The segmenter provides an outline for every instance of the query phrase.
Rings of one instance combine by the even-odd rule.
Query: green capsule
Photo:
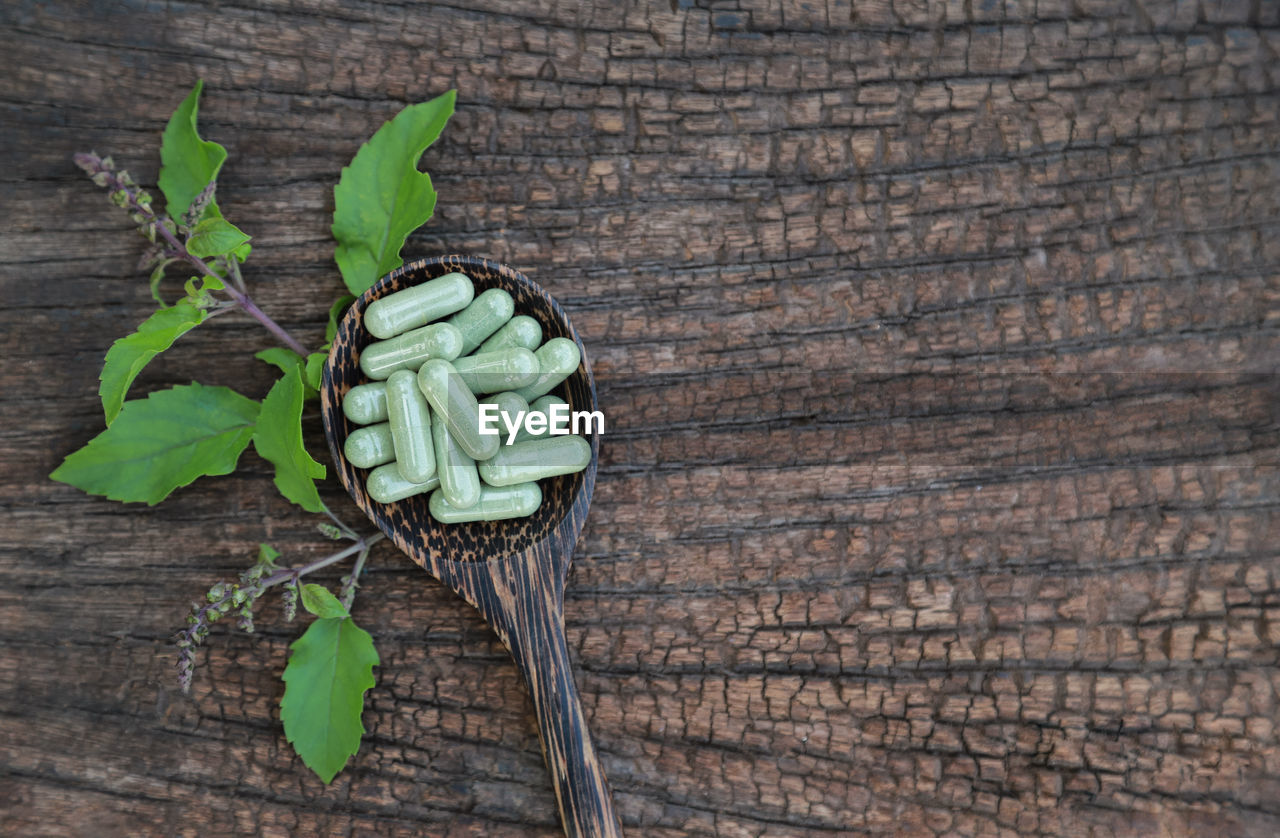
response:
[[[392,462],[373,469],[366,480],[366,491],[373,500],[380,503],[391,503],[415,495],[431,491],[439,487],[440,483],[437,475],[422,483],[415,483],[404,478],[396,462]]]
[[[358,468],[369,468],[390,462],[395,459],[394,445],[389,422],[357,428],[348,436],[344,444],[344,454],[347,461]]]
[[[508,414],[511,421],[515,421],[518,414],[529,411],[530,405],[522,397],[512,391],[505,391],[486,396],[486,398],[479,403],[484,404],[491,404],[497,406],[499,414],[498,422],[501,422],[500,414]]]
[[[441,418],[440,413],[432,415],[432,430],[441,492],[451,506],[459,509],[471,507],[477,503],[481,488],[480,480],[475,462],[453,440],[446,424]]]
[[[342,402],[343,413],[349,421],[358,424],[370,424],[383,422],[387,419],[385,388],[384,383],[376,382],[352,387],[347,393]]]
[[[494,455],[500,445],[499,435],[483,435],[479,433],[479,407],[476,399],[448,361],[433,358],[422,365],[416,383],[434,412],[439,413],[447,424],[453,438],[463,451],[476,460],[484,460]]]
[[[534,351],[542,343],[542,328],[535,319],[526,315],[518,315],[513,317],[495,333],[481,344],[478,350],[481,354],[508,348],[519,347]]]
[[[364,313],[364,324],[371,334],[381,339],[390,338],[463,309],[473,301],[474,287],[470,279],[463,274],[454,272],[425,283],[396,292],[371,303]]]
[[[361,353],[360,362],[361,369],[369,378],[377,380],[387,379],[396,370],[415,370],[429,358],[441,358],[453,361],[462,351],[462,335],[456,328],[442,322],[423,327],[390,339],[369,344]]]
[[[510,434],[508,427],[518,421],[522,414],[529,410],[529,405],[524,399],[514,392],[507,391],[488,396],[480,402],[481,418],[485,416],[484,405],[493,405],[497,409],[486,412],[490,418],[487,424],[488,428],[497,430],[500,439],[504,443]],[[482,422],[482,428],[487,426]]]
[[[477,521],[494,521],[531,515],[540,505],[543,493],[535,482],[506,487],[482,487],[478,503],[469,508],[459,509],[450,505],[440,490],[434,492],[429,501],[429,509],[432,516],[442,523],[459,523]]]
[[[534,353],[539,365],[539,376],[534,382],[515,391],[530,402],[547,393],[575,371],[580,363],[580,352],[575,342],[567,338],[557,337],[546,342]]]
[[[462,311],[449,318],[448,323],[459,329],[463,336],[463,348],[460,354],[465,355],[476,349],[482,342],[510,320],[514,312],[514,301],[510,294],[503,289],[494,288],[481,293]]]
[[[535,439],[502,447],[495,456],[479,465],[479,472],[484,481],[492,486],[508,486],[559,475],[575,473],[584,469],[590,462],[592,454],[590,443],[581,436],[568,435]]]
[[[387,382],[388,419],[392,436],[396,460],[403,476],[412,482],[423,483],[437,471],[430,426],[431,416],[427,402],[417,385],[415,374],[406,370],[394,372]]]
[[[487,353],[480,353],[456,359],[453,364],[456,371],[473,394],[483,394],[515,389],[529,384],[537,379],[539,371],[537,359],[531,351],[518,347]]]
[[[551,407],[555,405],[561,405],[568,409],[568,404],[565,400],[553,395],[544,395],[533,402],[529,407],[529,413],[538,413],[548,417],[545,424],[538,432],[529,432],[525,423],[521,423],[513,443],[519,443],[527,440],[540,438],[548,436],[552,423]]]

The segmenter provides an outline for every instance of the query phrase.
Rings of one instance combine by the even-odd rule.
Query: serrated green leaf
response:
[[[335,208],[332,232],[338,243],[335,257],[348,289],[354,294],[361,294],[379,278],[402,264],[400,252],[406,237],[430,218],[434,210],[436,195],[429,175],[417,169],[418,162],[425,149],[437,139],[454,110],[456,92],[452,90],[430,101],[407,107],[380,128],[357,153],[349,166],[344,168],[335,191]]]
[[[177,339],[204,320],[205,312],[184,300],[169,308],[162,308],[151,314],[133,333],[115,341],[107,353],[100,377],[99,395],[102,401],[107,426],[116,420],[130,386],[140,372],[153,357],[170,347]]]
[[[325,467],[311,458],[303,444],[301,425],[301,414],[305,394],[301,369],[294,368],[279,379],[263,401],[261,411],[253,438],[254,447],[258,454],[275,466],[275,484],[285,498],[311,512],[322,512],[325,508],[321,501],[314,480],[325,478]]]
[[[150,394],[147,398],[126,402],[112,425],[82,448],[68,456],[50,478],[77,487],[89,493],[120,501],[157,504],[175,490],[202,476],[229,474],[252,437],[259,410],[259,404],[225,387],[205,386],[193,382]]]
[[[304,372],[305,376],[305,382],[308,387],[318,392],[322,383],[323,367],[328,357],[327,353],[312,353],[307,356]]]
[[[281,718],[287,739],[306,765],[328,784],[358,750],[364,729],[361,719],[365,692],[376,684],[371,671],[380,661],[371,637],[350,618],[318,618],[291,647],[292,652],[282,677],[287,687],[281,701]]]
[[[243,264],[249,256],[252,250],[252,245],[247,242],[235,248],[233,252],[238,262]]]
[[[161,153],[162,164],[158,184],[165,196],[167,213],[174,220],[180,219],[196,196],[216,177],[227,155],[225,148],[216,142],[202,140],[197,131],[198,100],[203,86],[202,80],[198,80],[191,92],[172,115],[163,133]],[[215,202],[211,201],[202,218],[221,216]]]
[[[337,332],[338,325],[338,321],[349,306],[355,299],[354,295],[347,294],[340,297],[331,307],[328,314],[328,321],[325,333],[325,343],[326,347],[331,344]]]
[[[187,249],[194,256],[203,259],[234,253],[250,240],[249,236],[221,217],[210,217],[202,220],[194,227],[187,241]]]
[[[322,618],[340,618],[349,616],[349,612],[333,594],[321,585],[313,584],[307,584],[302,587],[301,600],[305,609],[312,614]]]

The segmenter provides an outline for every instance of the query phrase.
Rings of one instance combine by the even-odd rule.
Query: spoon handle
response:
[[[554,562],[538,561],[527,555],[510,562],[501,578],[494,580],[494,597],[482,607],[497,633],[510,650],[530,692],[546,763],[551,776],[565,832],[568,838],[617,838],[622,832],[614,810],[611,793],[584,717],[573,675],[564,630],[561,586],[552,569]]]

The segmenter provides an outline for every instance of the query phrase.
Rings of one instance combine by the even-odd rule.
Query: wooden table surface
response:
[[[569,581],[566,628],[587,712],[628,836],[819,836],[872,834],[1274,835],[1280,832],[1280,593],[1277,383],[1280,330],[1280,4],[1265,2],[703,2],[376,2],[80,3],[15,0],[0,7],[0,283],[0,509],[0,833],[18,836],[556,836],[560,829],[527,698],[508,658],[476,615],[387,544],[376,549],[354,610],[382,653],[359,757],[327,788],[295,758],[278,722],[279,676],[300,624],[286,624],[273,600],[252,637],[220,625],[206,643],[190,698],[176,691],[174,634],[200,592],[247,567],[262,540],[296,563],[328,552],[315,519],[276,495],[269,466],[250,450],[233,476],[200,480],[153,509],[92,498],[46,478],[63,457],[102,430],[96,378],[105,349],[151,311],[139,236],[71,162],[72,152],[96,148],[154,184],[162,125],[198,76],[207,80],[200,127],[231,152],[217,194],[224,213],[256,238],[246,277],[260,306],[311,345],[321,343],[325,309],[341,289],[329,233],[334,182],[363,140],[403,106],[457,87],[459,111],[424,160],[441,194],[436,219],[407,243],[406,257],[461,251],[521,267],[563,302],[588,347],[608,423],[595,498]],[[191,333],[140,377],[133,395],[196,379],[262,398],[273,371],[248,357],[272,339],[247,317],[227,316]],[[323,497],[352,523],[359,513],[332,482]],[[309,423],[311,450],[327,461],[318,423]]]

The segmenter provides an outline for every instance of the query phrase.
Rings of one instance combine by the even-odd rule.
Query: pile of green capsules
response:
[[[489,289],[476,296],[471,279],[459,272],[390,294],[370,304],[363,315],[366,328],[377,340],[361,352],[360,369],[372,381],[352,387],[341,404],[347,420],[363,426],[350,433],[343,448],[347,460],[356,467],[372,469],[366,480],[367,493],[376,502],[389,503],[430,491],[429,510],[442,523],[488,521],[527,516],[538,509],[543,496],[536,480],[581,471],[591,462],[591,445],[580,435],[531,434],[525,425],[508,445],[501,434],[480,434],[480,403],[493,404],[512,424],[530,410],[545,413],[564,400],[546,394],[577,369],[581,357],[575,341],[555,337],[543,343],[541,326],[532,317],[514,314],[514,299],[503,289]]]

